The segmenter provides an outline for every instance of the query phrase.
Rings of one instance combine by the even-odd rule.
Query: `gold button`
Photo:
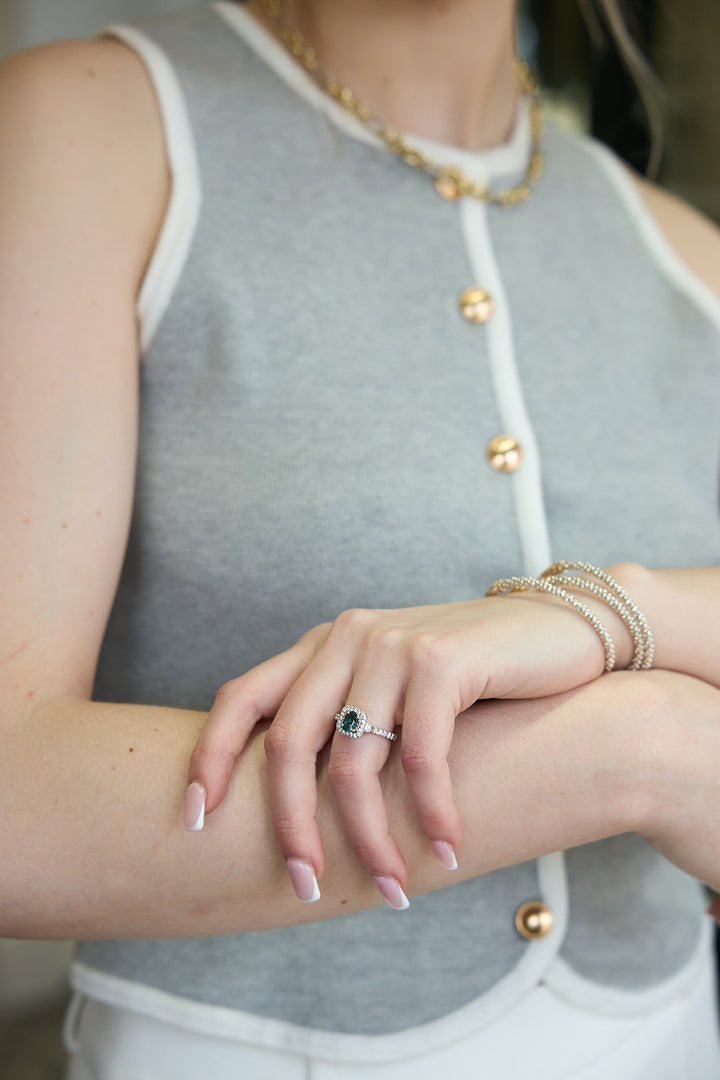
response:
[[[526,939],[531,940],[537,939],[547,936],[553,928],[554,918],[552,911],[541,901],[534,900],[525,903],[519,907],[515,915],[515,925],[519,934]]]
[[[512,472],[519,468],[523,460],[523,450],[519,442],[511,436],[501,435],[492,439],[487,446],[487,457],[490,465],[495,471]]]
[[[479,324],[487,322],[491,317],[494,311],[494,300],[486,290],[474,286],[465,289],[459,296],[459,308],[464,318],[471,322]]]

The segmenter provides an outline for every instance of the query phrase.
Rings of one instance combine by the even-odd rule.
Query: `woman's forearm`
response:
[[[7,727],[0,767],[0,811],[4,823],[1,844],[0,935],[49,937],[198,936],[263,929],[336,916],[383,903],[369,877],[349,849],[327,780],[325,759],[319,762],[319,821],[328,855],[320,902],[302,905],[293,893],[270,821],[262,730],[258,730],[237,763],[228,796],[200,833],[187,833],[181,825],[186,763],[205,714],[170,709],[54,699],[36,706]],[[451,756],[453,781],[464,831],[455,874],[441,869],[417,823],[397,752],[382,773],[391,827],[409,864],[411,896],[548,852],[636,828],[644,822],[659,730],[654,719],[664,706],[663,680],[652,673],[618,673],[559,697],[535,701],[491,701],[475,707],[459,718]]]

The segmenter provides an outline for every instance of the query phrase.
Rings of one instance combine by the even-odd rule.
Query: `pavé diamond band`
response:
[[[347,704],[335,718],[337,731],[352,738],[359,738],[366,733],[372,733],[393,742],[397,737],[395,733],[381,729],[370,724],[367,715],[364,710]]]

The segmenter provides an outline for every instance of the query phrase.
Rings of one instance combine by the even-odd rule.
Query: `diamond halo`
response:
[[[335,725],[338,732],[349,737],[357,739],[366,733],[372,733],[393,742],[397,737],[395,733],[378,728],[369,723],[367,714],[363,709],[347,704],[335,717]]]

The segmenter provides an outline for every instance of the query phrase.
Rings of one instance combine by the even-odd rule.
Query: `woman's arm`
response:
[[[238,761],[228,795],[201,835],[180,829],[183,766],[204,717],[178,710],[108,705],[51,697],[26,709],[5,729],[0,768],[0,811],[4,825],[0,840],[0,934],[17,936],[122,937],[205,935],[270,928],[337,916],[381,904],[381,899],[349,845],[327,779],[327,752],[319,761],[319,819],[326,845],[327,869],[319,902],[298,904],[272,831],[262,732],[258,728]],[[720,881],[716,839],[720,828],[720,692],[695,679],[658,672],[642,674],[620,672],[559,697],[525,702],[486,702],[459,718],[449,759],[464,836],[457,873],[449,876],[437,863],[415,815],[398,754],[392,754],[380,777],[395,835],[407,858],[409,896],[557,850],[631,830],[645,835],[658,849],[687,871],[717,887]]]
[[[13,688],[27,683],[26,693],[55,685],[60,691],[90,692],[96,660],[123,558],[133,498],[138,386],[136,297],[164,215],[169,189],[159,115],[139,61],[126,47],[106,41],[61,43],[17,55],[0,66],[0,530],[0,710]]]
[[[618,576],[646,616],[653,631],[655,642],[654,667],[668,671],[675,671],[693,676],[720,687],[720,567],[649,570],[636,564],[626,563],[615,568]]]

